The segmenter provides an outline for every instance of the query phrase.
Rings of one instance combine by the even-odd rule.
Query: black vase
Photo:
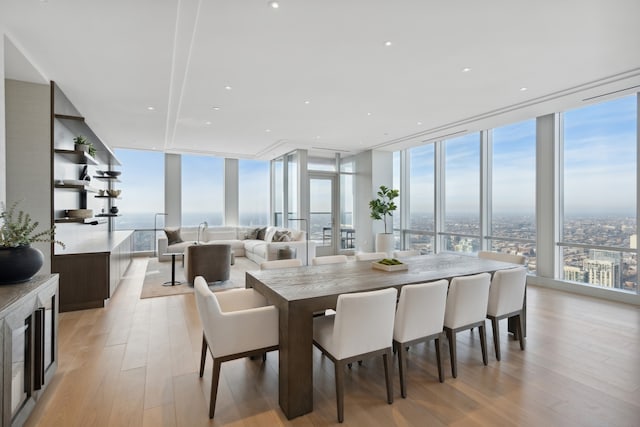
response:
[[[7,248],[5,247],[0,247],[0,284],[7,284],[25,282],[29,280],[39,271],[42,266],[44,261],[44,257],[41,251],[28,245]]]

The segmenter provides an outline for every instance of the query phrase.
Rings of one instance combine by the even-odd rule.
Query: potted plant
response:
[[[80,151],[87,152],[91,157],[95,157],[96,150],[92,143],[88,141],[85,137],[80,135],[73,139],[74,145],[76,151]]]
[[[38,242],[52,242],[65,248],[65,244],[55,239],[55,226],[47,230],[41,231],[36,231],[39,223],[33,221],[29,214],[21,210],[16,215],[15,210],[18,203],[14,202],[8,210],[3,209],[5,204],[1,204],[0,221],[0,284],[26,282],[38,272],[42,266],[44,258],[42,253],[39,249],[31,247],[31,243]]]
[[[399,196],[399,190],[395,189],[391,189],[383,185],[381,185],[377,194],[378,198],[370,201],[369,206],[371,211],[370,216],[376,220],[382,220],[384,224],[384,233],[378,233],[376,236],[376,251],[389,253],[390,257],[394,247],[394,239],[392,231],[388,232],[387,223],[387,217],[391,218],[393,211],[397,210],[397,206],[393,200]]]

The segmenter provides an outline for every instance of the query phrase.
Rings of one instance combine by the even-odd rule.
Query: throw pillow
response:
[[[281,242],[289,242],[291,240],[288,233],[284,233],[286,234],[282,234],[278,241]]]
[[[168,241],[168,245],[171,245],[177,243],[182,243],[183,241],[180,234],[180,228],[165,228],[164,231],[167,237]]]
[[[247,233],[246,239],[255,240],[258,238],[258,235],[260,228],[255,228]]]
[[[264,228],[259,228],[256,236],[257,240],[264,240],[265,238],[266,231],[267,227],[262,227]]]
[[[284,237],[282,236],[287,236],[288,239],[289,237],[289,231],[285,230],[281,230],[283,231],[276,231],[272,239],[273,242],[288,241],[289,241],[289,239],[285,240],[281,239]]]

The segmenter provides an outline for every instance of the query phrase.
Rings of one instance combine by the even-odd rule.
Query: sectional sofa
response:
[[[278,250],[288,247],[295,250],[297,258],[301,259],[304,265],[307,261],[307,246],[309,251],[309,261],[315,256],[315,243],[306,241],[306,232],[270,226],[269,227],[219,226],[221,227],[200,228],[199,244],[212,244],[219,243],[230,244],[235,257],[247,257],[259,265],[261,262],[278,259]],[[157,247],[160,261],[167,261],[171,259],[170,253],[183,253],[186,247],[197,243],[198,237],[198,227],[185,227],[181,228],[166,228],[167,232],[158,232]],[[181,242],[175,241],[170,244],[167,236],[177,237]]]

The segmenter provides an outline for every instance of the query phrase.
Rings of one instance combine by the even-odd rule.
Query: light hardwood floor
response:
[[[640,425],[640,309],[634,306],[604,301],[531,286],[528,292],[528,334],[525,352],[520,351],[517,342],[507,337],[505,321],[501,324],[502,361],[497,363],[493,351],[491,330],[488,322],[489,366],[483,366],[477,332],[460,334],[458,341],[458,379],[451,378],[448,356],[444,358],[446,383],[438,383],[433,343],[411,347],[408,361],[408,399],[400,398],[397,361],[394,365],[394,404],[386,405],[382,361],[367,361],[348,372],[345,379],[345,425],[370,426],[636,426]],[[192,294],[139,300],[147,259],[135,259],[127,274],[107,308],[64,313],[60,317],[59,368],[44,397],[27,422],[27,426],[185,426],[218,425],[249,426],[315,426],[337,424],[332,363],[314,350],[314,412],[288,422],[278,407],[278,353],[270,353],[267,361],[243,359],[223,364],[215,420],[208,419],[208,396],[210,388],[211,362],[209,357],[203,381],[198,376],[201,327]],[[445,343],[443,356],[449,355]]]

